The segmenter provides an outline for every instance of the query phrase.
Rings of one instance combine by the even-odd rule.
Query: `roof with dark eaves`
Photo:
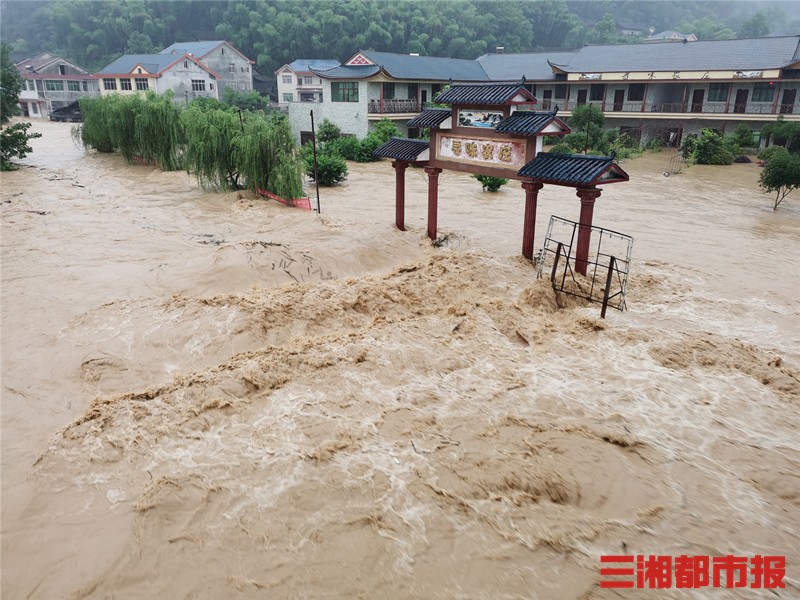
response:
[[[380,146],[373,151],[373,155],[377,157],[390,158],[411,162],[415,161],[420,155],[429,150],[429,140],[424,140],[401,138],[392,138]]]
[[[454,85],[439,94],[435,99],[435,103],[456,104],[491,105],[503,105],[510,102],[519,95],[525,96],[527,102],[534,102],[535,98],[521,84],[511,84]]]
[[[409,121],[408,120],[407,126],[413,128],[435,128],[452,116],[452,109],[448,108],[429,108],[424,111]]]
[[[556,76],[549,64],[548,60],[556,64],[568,64],[577,51],[562,52],[511,54],[486,54],[477,58],[490,80],[495,81],[509,81],[518,82],[524,77],[528,80],[540,81],[555,80]]]
[[[445,81],[452,79],[458,81],[488,81],[489,78],[479,62],[468,59],[459,59],[380,52],[369,50],[362,50],[361,54],[377,65],[381,66],[386,73],[393,78],[401,79]]]
[[[570,130],[566,123],[557,117],[555,111],[550,112],[516,111],[508,117],[502,120],[495,128],[495,132],[514,134],[531,135],[535,135],[541,132],[549,125],[555,121],[568,133]]]
[[[568,63],[560,63],[554,60],[549,61],[564,71],[570,73],[673,71],[753,70],[782,68],[792,63],[800,43],[800,35],[729,40],[699,41],[684,44],[673,42],[587,46],[578,51]]]
[[[311,72],[313,69],[322,71],[334,68],[340,66],[341,64],[338,60],[320,59],[297,59],[287,65],[295,72]]]
[[[326,70],[320,70],[312,68],[312,72],[321,77],[329,79],[365,79],[380,73],[380,67],[375,65],[357,65],[347,66],[343,65]]]
[[[629,179],[628,175],[614,162],[615,154],[608,156],[597,156],[549,153],[539,152],[537,156],[518,171],[519,176],[532,179],[546,183],[577,187],[624,181]]]
[[[159,73],[172,64],[180,59],[182,55],[164,54],[132,54],[128,55],[124,55],[97,72],[97,74],[129,74],[138,65],[144,67],[149,73],[154,74]]]

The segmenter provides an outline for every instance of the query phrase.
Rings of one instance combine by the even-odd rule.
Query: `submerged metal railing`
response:
[[[582,298],[602,304],[601,317],[604,318],[608,307],[622,311],[626,309],[625,301],[627,281],[630,269],[633,240],[632,236],[601,227],[591,226],[591,248],[595,248],[586,262],[586,276],[580,274],[575,271],[577,237],[579,223],[551,215],[545,240],[538,258],[538,279],[549,270],[552,286],[557,292]]]

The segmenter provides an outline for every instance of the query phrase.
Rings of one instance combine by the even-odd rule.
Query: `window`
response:
[[[59,69],[59,74],[62,75],[66,75],[66,65],[62,64],[60,64],[58,65]]]
[[[640,101],[644,100],[644,93],[646,84],[630,84],[628,88],[628,101]]]
[[[557,85],[555,86],[554,97],[556,99],[565,99],[566,97],[566,85],[560,84],[562,85]]]
[[[383,83],[383,99],[395,99],[395,83]]]
[[[282,75],[282,83],[289,84],[293,83],[292,82],[292,75],[288,74],[289,75],[286,74]]]
[[[224,55],[225,53],[225,49],[223,46],[221,49],[221,54]]]
[[[286,102],[292,102],[293,100],[293,93],[283,93],[283,101]]]
[[[83,81],[82,84],[82,91],[86,92],[87,90],[88,92],[88,85],[87,81]]]
[[[33,114],[38,114],[38,105],[35,103],[30,103],[30,107],[32,115]]]
[[[714,83],[710,85],[709,91],[708,102],[724,102],[728,99],[729,84],[723,83]]]
[[[348,82],[332,82],[331,86],[332,100],[334,102],[359,102],[358,87],[358,82]]]
[[[61,80],[45,80],[45,89],[48,91],[64,91],[64,82]]]
[[[119,82],[120,84],[120,90],[130,91],[132,88],[131,79],[129,78],[121,78]]]
[[[590,101],[601,101],[604,99],[605,89],[605,84],[592,84],[590,87]]]
[[[36,90],[36,86],[34,81],[32,80],[24,80],[23,90],[24,89],[34,91]]]
[[[313,77],[307,76],[305,77],[303,77],[303,84],[306,85],[312,85],[313,83]]]
[[[209,89],[210,91],[214,91],[215,89],[215,85],[214,83],[210,83],[209,85]]]
[[[141,68],[137,68],[137,74],[141,74],[142,73],[142,69]]]
[[[67,82],[67,87],[68,91],[80,91],[80,82],[78,81],[71,81],[71,80]]]
[[[229,63],[228,70],[231,73],[236,73],[236,68],[234,63]]]
[[[192,87],[192,91],[197,92],[202,92],[206,91],[206,84],[205,80],[192,79],[191,81]]]
[[[140,91],[148,90],[149,88],[148,79],[146,78],[135,78],[136,89]]]
[[[761,83],[755,83],[754,86],[752,100],[754,102],[772,102],[774,98],[774,83],[770,82],[763,82]]]
[[[117,88],[116,84],[116,80],[112,78],[105,78],[103,79],[104,89],[107,90],[116,90]]]
[[[188,66],[188,61],[184,61],[184,69],[188,69],[189,65]]]

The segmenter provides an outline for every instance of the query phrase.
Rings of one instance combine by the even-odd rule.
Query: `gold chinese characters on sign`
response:
[[[525,164],[526,148],[525,142],[498,140],[471,139],[442,136],[439,143],[438,159],[461,162],[480,163],[495,166],[500,168],[519,169]]]

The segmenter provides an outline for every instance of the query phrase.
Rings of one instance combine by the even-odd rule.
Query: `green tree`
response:
[[[690,21],[684,21],[680,26],[680,31],[687,34],[695,34],[699,40],[708,40],[731,39],[736,37],[733,31],[715,18],[710,16]]]
[[[744,23],[739,31],[738,36],[740,38],[766,37],[769,33],[769,28],[767,20],[764,14],[758,12],[751,18]]]
[[[773,210],[776,210],[786,196],[794,190],[800,188],[800,154],[777,154],[768,160],[760,176],[759,182],[765,193],[776,193]]]
[[[607,12],[600,21],[596,23],[594,27],[588,32],[585,39],[586,43],[599,45],[600,44],[611,44],[619,41],[620,37],[617,32],[617,25],[613,15]]]
[[[796,152],[800,151],[800,122],[794,122],[786,121],[783,115],[779,115],[776,121],[765,125],[761,128],[761,133],[767,144],[771,143],[785,147],[791,152]]]
[[[12,116],[19,114],[18,98],[21,90],[21,79],[18,71],[10,59],[11,47],[4,43],[0,47],[0,170],[6,171],[14,169],[11,158],[25,158],[32,150],[29,144],[30,139],[41,137],[40,133],[28,133],[31,123],[18,123],[6,126]]]
[[[502,186],[507,184],[509,180],[505,178],[475,174],[471,176],[481,183],[484,191],[488,191],[494,193],[498,191]]]
[[[318,141],[324,143],[339,139],[341,136],[341,129],[336,124],[325,118],[320,125],[316,137]]]

